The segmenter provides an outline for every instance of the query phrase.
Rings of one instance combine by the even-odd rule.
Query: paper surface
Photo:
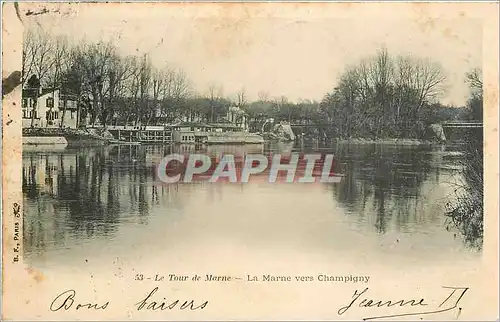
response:
[[[355,320],[363,319],[498,320],[498,3],[110,3],[106,4],[4,3],[2,18],[3,103],[2,176],[3,259],[2,318],[8,320]],[[203,176],[193,182],[168,184],[157,179],[157,166],[163,157],[172,153],[183,155],[206,155],[219,163],[221,156],[330,154],[343,180],[331,183],[269,182],[268,172],[252,175],[250,182],[210,182]],[[465,76],[475,70],[482,71],[482,121],[470,115],[474,88]],[[484,201],[459,195],[469,181],[462,177],[471,166],[484,185]],[[484,235],[477,230],[483,221],[449,220],[450,208],[469,214],[484,214]],[[484,166],[471,165],[468,147],[484,147]],[[87,141],[67,135],[75,126],[85,127]],[[37,75],[42,87],[33,95],[28,90],[30,76]],[[92,126],[98,133],[106,128],[113,138],[88,139]],[[437,123],[447,138],[442,141],[436,131],[424,136]],[[134,139],[134,127],[141,128],[142,139]],[[484,141],[472,140],[482,129]],[[247,143],[263,138],[264,143]],[[229,135],[227,124],[235,127]]]

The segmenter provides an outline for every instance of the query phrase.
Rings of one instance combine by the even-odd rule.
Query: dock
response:
[[[171,127],[165,126],[107,126],[106,129],[113,135],[116,140],[123,142],[139,142],[145,144],[160,144],[172,144],[172,131]]]

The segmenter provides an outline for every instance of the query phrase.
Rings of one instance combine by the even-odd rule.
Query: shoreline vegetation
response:
[[[92,129],[50,128],[25,128],[23,131],[23,137],[64,137],[70,141],[90,141],[94,142],[101,141],[102,144],[110,144],[115,143],[118,141],[103,129]],[[347,139],[343,138],[331,138],[330,140],[308,139],[303,140],[297,139],[295,141],[298,145],[302,142],[312,143],[316,142],[326,144],[330,143],[335,144],[376,144],[399,145],[440,145],[445,144],[435,140],[417,139],[391,138],[369,139],[371,138],[351,138]],[[265,142],[274,142],[280,140],[266,139]]]
[[[483,132],[477,130],[468,132],[465,139],[466,145],[464,157],[462,161],[463,170],[459,174],[464,178],[457,185],[451,202],[446,205],[447,210],[446,214],[450,221],[463,235],[466,243],[472,247],[482,249],[484,233],[484,175]],[[471,95],[468,101],[471,118],[475,120],[483,120],[483,88],[482,75],[479,70],[475,70],[467,75],[467,81],[471,91]]]

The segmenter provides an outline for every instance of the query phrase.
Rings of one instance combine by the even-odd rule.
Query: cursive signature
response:
[[[74,306],[75,302],[76,291],[71,289],[59,294],[52,302],[50,306],[50,310],[54,312],[61,310],[68,310]],[[103,303],[105,304],[88,303],[80,304],[76,304],[75,309],[76,310],[82,309],[86,309],[103,310],[107,308],[110,302]]]
[[[188,309],[194,311],[194,310],[203,309],[207,306],[209,302],[205,301],[198,305],[195,305],[194,300],[186,301],[182,302],[178,300],[167,301],[167,300],[164,296],[162,301],[153,301],[152,299],[154,294],[158,291],[158,287],[155,287],[145,298],[136,304],[138,311],[145,309],[146,310],[150,310],[154,311],[159,310],[167,310],[167,309],[171,310],[175,308],[180,310],[184,310]]]
[[[382,307],[402,307],[406,308],[417,307],[425,307],[429,304],[422,298],[418,300],[416,299],[380,300],[374,300],[366,297],[366,294],[370,288],[366,288],[362,291],[355,290],[352,301],[338,310],[338,314],[342,315],[354,306],[363,308]],[[465,287],[453,287],[443,286],[443,288],[447,289],[451,292],[437,308],[408,313],[399,313],[391,315],[386,315],[367,317],[362,320],[368,320],[406,316],[410,316],[434,314],[440,313],[452,310],[458,307],[458,303],[462,298],[469,288]]]

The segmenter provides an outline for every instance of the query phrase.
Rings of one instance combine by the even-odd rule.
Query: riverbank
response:
[[[23,144],[32,145],[55,145],[60,144],[63,140],[66,141],[68,146],[91,146],[108,144],[116,141],[113,136],[106,131],[97,130],[95,129],[81,129],[59,128],[22,128]]]
[[[207,136],[206,143],[209,144],[260,144],[264,143],[263,137],[257,134],[252,133],[240,132],[210,132]]]
[[[51,145],[65,147],[68,145],[68,142],[64,136],[23,136],[22,140],[22,144],[25,145],[33,146],[46,145]]]
[[[354,145],[371,144],[400,145],[407,145],[411,146],[422,145],[441,144],[440,142],[431,140],[415,139],[388,138],[380,139],[358,138],[342,139],[344,138],[335,138],[328,140],[306,139],[300,139],[300,138],[296,141],[299,143],[319,142],[323,143],[342,144],[352,144]]]
[[[348,144],[382,144],[405,145],[426,145],[434,143],[439,143],[427,140],[409,139],[372,139],[356,138],[354,139],[342,139],[336,140],[337,143]]]
[[[460,180],[455,185],[454,193],[451,197],[447,205],[447,216],[453,225],[461,231],[467,244],[475,248],[481,249],[483,245],[484,223],[484,180],[483,173],[484,169],[483,162],[484,162],[482,133],[475,136],[473,135],[467,138],[464,155],[460,162],[462,169],[459,173]]]

